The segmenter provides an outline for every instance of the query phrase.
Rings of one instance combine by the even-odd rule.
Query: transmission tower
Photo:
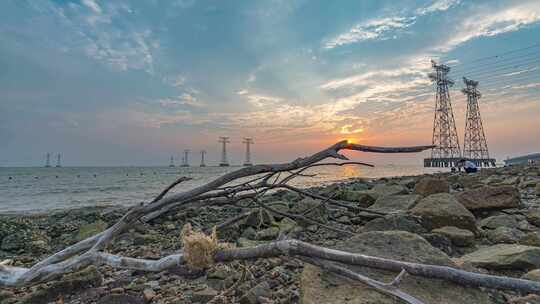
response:
[[[204,167],[206,166],[205,161],[205,157],[206,151],[204,150],[202,150],[200,151],[201,155],[201,162],[200,167]]]
[[[480,114],[478,99],[481,99],[481,93],[477,90],[478,82],[464,77],[463,80],[466,87],[462,91],[467,97],[467,106],[465,132],[464,140],[463,157],[474,162],[479,166],[487,166],[491,165],[495,166],[495,160],[489,158],[489,154],[486,139]]]
[[[56,167],[61,167],[61,155],[59,152],[57,155],[57,160]]]
[[[221,161],[219,165],[223,167],[225,167],[229,166],[229,164],[227,158],[226,144],[229,143],[230,143],[229,138],[230,137],[221,137],[220,136],[219,141],[222,145],[222,156]]]
[[[245,161],[244,166],[252,166],[251,159],[251,153],[250,148],[251,144],[254,144],[254,142],[252,138],[244,138],[243,143],[246,144],[246,157]]]
[[[169,167],[175,167],[174,162],[174,158],[172,155],[170,158],[170,162]]]
[[[454,84],[453,80],[448,78],[450,67],[431,61],[434,72],[429,74],[429,78],[436,84],[436,96],[432,143],[436,147],[432,149],[431,158],[425,159],[423,164],[427,167],[442,167],[455,166],[461,157],[461,152],[449,92],[448,88]]]
[[[185,149],[184,151],[184,155],[183,160],[182,167],[189,167],[189,160],[188,158],[190,150],[189,149]]]
[[[46,162],[45,167],[47,168],[51,167],[50,162],[50,155],[51,157],[50,153],[47,153],[46,156]]]

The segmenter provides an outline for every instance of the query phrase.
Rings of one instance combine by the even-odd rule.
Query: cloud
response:
[[[417,9],[416,12],[418,15],[424,15],[437,12],[444,11],[445,11],[459,4],[460,4],[461,0],[434,0],[430,5],[423,7]]]
[[[97,14],[101,14],[102,12],[102,10],[100,6],[93,0],[82,0],[82,2],[85,6],[89,8]]]
[[[339,35],[335,38],[327,42],[324,47],[327,49],[331,49],[339,46],[369,40],[381,40],[392,39],[397,31],[405,29],[411,26],[415,23],[416,17],[408,17],[394,16],[392,17],[387,17],[369,20],[355,26],[347,32]]]
[[[161,106],[166,107],[188,106],[193,107],[199,108],[207,106],[205,105],[207,104],[197,99],[194,95],[188,93],[184,93],[174,98],[167,98],[159,99],[158,102]]]
[[[509,7],[505,7],[499,10],[488,12],[482,9],[466,18],[462,22],[458,22],[456,29],[452,30],[453,35],[447,39],[447,41],[438,46],[434,51],[447,52],[464,43],[470,40],[481,37],[490,37],[519,30],[526,26],[540,22],[540,2],[536,1],[529,1],[531,2],[520,3]]]

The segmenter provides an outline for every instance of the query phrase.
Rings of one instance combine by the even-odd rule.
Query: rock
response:
[[[482,186],[483,184],[476,175],[466,174],[468,175],[457,175],[457,180],[456,182],[464,188],[466,189],[475,188],[479,186]]]
[[[0,303],[4,303],[5,300],[6,304],[8,300],[12,299],[14,300],[15,295],[12,291],[6,290],[0,290]]]
[[[385,231],[396,230],[407,231],[413,233],[423,233],[427,231],[420,225],[418,218],[410,215],[404,214],[391,214],[381,218],[374,219],[365,224],[363,228],[362,228],[364,232],[375,231]]]
[[[357,202],[358,202],[360,206],[364,207],[368,207],[374,203],[375,202],[375,198],[368,192],[370,191],[359,191],[347,190],[343,190],[341,193],[339,198],[346,201]]]
[[[99,233],[107,229],[107,223],[101,220],[97,220],[97,221],[81,226],[78,231],[76,237],[76,241],[80,241]]]
[[[291,207],[291,212],[297,214],[302,214],[307,211],[310,210],[305,216],[324,223],[328,222],[328,212],[325,206],[321,204],[321,201],[310,198],[304,198],[304,199],[294,204],[292,208]],[[302,220],[297,220],[298,224],[305,227],[310,225],[313,223]]]
[[[521,277],[523,279],[535,281],[539,281],[540,283],[540,269],[536,269],[528,272]]]
[[[515,304],[540,304],[540,295],[530,294],[530,295],[519,297],[512,298],[511,302],[508,303]]]
[[[530,223],[538,227],[540,227],[540,211],[536,210],[527,213],[526,218]]]
[[[393,195],[408,194],[409,192],[405,186],[401,185],[376,184],[371,190],[365,191],[370,194],[375,200],[381,197],[386,196]]]
[[[284,201],[272,201],[268,206],[277,211],[285,213],[289,213],[290,212],[290,208],[288,203]],[[283,219],[285,217],[281,215],[276,213],[272,213],[273,216],[275,220],[279,221]]]
[[[271,294],[271,291],[270,286],[268,282],[264,281],[254,287],[245,294],[245,295],[240,298],[240,304],[255,304],[260,303],[262,302],[258,299],[262,298],[260,297],[269,298]]]
[[[495,229],[499,227],[502,227],[517,228],[519,224],[518,220],[513,216],[512,215],[508,215],[504,214],[506,215],[501,215],[493,216],[486,218],[480,221],[480,227],[482,228]]]
[[[407,194],[405,195],[393,195],[383,196],[378,198],[373,205],[371,205],[368,209],[381,212],[387,213],[399,211],[405,211],[413,207],[421,199],[421,195],[413,195]]]
[[[417,182],[414,189],[414,193],[424,196],[428,196],[432,194],[441,193],[449,193],[450,186],[447,180],[431,177],[426,177]]]
[[[297,224],[294,220],[285,217],[279,222],[278,223],[279,228],[281,232],[286,233],[287,233],[294,229],[297,225]]]
[[[540,248],[531,246],[508,244],[499,244],[484,248],[483,248],[466,255],[461,258],[463,262],[468,263],[476,267],[495,270],[502,269],[528,270],[540,267]]]
[[[509,186],[496,187],[485,186],[474,189],[467,190],[457,195],[457,197],[460,203],[470,210],[493,209],[499,209],[516,208],[520,206],[519,192],[516,188]]]
[[[123,294],[125,291],[125,289],[121,287],[115,287],[117,288],[113,288],[109,291],[112,293],[117,294]]]
[[[253,227],[257,229],[261,227],[261,226],[265,226],[268,227],[274,224],[274,218],[272,214],[265,210],[261,208],[257,208],[259,209],[254,210],[250,213],[246,219],[244,219],[243,224],[246,226]]]
[[[145,303],[143,299],[141,298],[126,294],[110,294],[101,298],[97,303],[100,304],[127,304],[125,303],[134,304],[143,304]]]
[[[257,234],[257,231],[252,227],[246,227],[248,228],[244,229],[241,235],[243,237],[249,239],[255,239]]]
[[[279,234],[280,230],[279,227],[269,227],[256,233],[256,240],[272,240],[276,239]]]
[[[540,196],[540,183],[537,183],[536,188],[535,186],[536,194]]]
[[[440,193],[431,195],[423,199],[413,208],[409,212],[410,214],[421,217],[421,224],[430,230],[447,226],[455,226],[459,228],[466,229],[476,233],[475,219],[474,215],[458,202],[454,196],[446,193]]]
[[[45,304],[56,300],[59,296],[63,296],[79,292],[90,287],[96,287],[101,285],[104,279],[95,266],[89,266],[84,270],[63,276],[61,280],[53,281],[52,284],[46,286],[42,289],[39,289],[25,297],[24,302],[25,303]]]
[[[199,291],[195,291],[192,296],[191,300],[194,302],[206,303],[211,300],[216,296],[219,295],[217,291],[211,288],[206,288],[206,289]]]
[[[433,233],[428,233],[420,235],[425,239],[425,240],[429,242],[432,246],[440,250],[449,255],[453,254],[453,250],[452,241],[446,236],[441,234]]]
[[[534,246],[540,247],[540,233],[538,232],[533,232],[525,234],[519,241],[519,244],[525,245]]]
[[[401,231],[388,231],[386,232],[371,232],[363,233],[339,244],[337,248],[351,252],[412,262],[450,266],[456,267],[451,259],[441,251],[433,247],[425,240],[417,235]],[[389,304],[398,303],[395,299],[362,284],[351,284],[350,281],[321,270],[314,266],[306,264],[302,273],[300,284],[301,292],[300,303],[337,304],[341,303],[358,304]],[[453,283],[413,276],[410,276],[400,284],[399,288],[426,303],[460,304],[465,303],[486,304],[491,303],[487,295],[479,289],[460,286]],[[355,266],[347,266],[347,268],[379,281],[390,282],[397,274],[371,268]]]
[[[143,290],[143,297],[146,302],[150,302],[154,297],[155,299],[156,293],[152,289],[148,288],[147,288]]]
[[[487,237],[491,242],[496,243],[510,243],[508,244],[517,243],[526,234],[515,228],[501,226],[493,230],[489,230],[487,233]]]
[[[468,230],[462,229],[452,226],[446,226],[432,230],[433,233],[437,233],[443,235],[447,237],[451,240],[454,245],[459,246],[469,246],[474,244],[475,238],[474,234]]]

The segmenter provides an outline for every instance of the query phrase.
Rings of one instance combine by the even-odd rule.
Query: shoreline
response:
[[[349,178],[325,185],[303,189],[341,201],[342,205],[321,206],[319,201],[281,190],[264,195],[260,200],[278,211],[294,214],[304,213],[337,229],[351,231],[357,239],[350,244],[351,237],[316,225],[255,209],[247,203],[190,206],[134,228],[119,237],[109,249],[111,253],[140,258],[156,259],[181,250],[180,231],[187,222],[197,229],[208,229],[247,211],[252,212],[246,219],[218,233],[220,239],[242,247],[257,245],[273,240],[285,231],[293,238],[332,248],[344,248],[384,257],[400,252],[399,259],[451,264],[466,258],[465,269],[515,277],[521,277],[540,266],[540,236],[540,167],[519,167],[484,169],[475,174],[441,173],[375,178]],[[30,288],[0,288],[0,303],[50,303],[62,298],[63,303],[156,303],[205,303],[238,280],[242,272],[242,266],[232,263],[227,266],[217,265],[206,271],[194,271],[180,267],[157,273],[146,273],[92,266],[74,279],[72,275]],[[121,206],[92,206],[32,214],[0,214],[0,260],[12,259],[14,266],[27,267],[69,245],[100,232],[115,223],[128,208]],[[321,271],[295,259],[282,257],[247,261],[254,278],[241,284],[231,298],[246,304],[247,298],[263,296],[277,303],[324,302],[328,295],[338,299],[346,292],[355,294],[358,286],[339,281],[339,288],[321,281]],[[488,248],[518,244],[523,248],[539,248],[534,253],[526,252],[531,258],[507,265],[504,269],[493,268],[489,262],[479,262],[484,256],[478,253]],[[462,295],[474,303],[495,303],[506,292],[457,287],[449,283],[439,283],[450,292]],[[413,291],[419,295],[437,297],[432,280],[422,279],[425,289]],[[359,289],[385,303],[386,297],[362,285]],[[359,207],[389,214],[384,216],[352,211]],[[479,209],[468,203],[469,196],[486,205]],[[415,253],[409,251],[413,245],[423,249]],[[313,293],[313,290],[324,290],[324,294]],[[59,285],[71,292],[59,291]],[[487,192],[500,194],[485,197]],[[431,208],[430,200],[438,199]]]

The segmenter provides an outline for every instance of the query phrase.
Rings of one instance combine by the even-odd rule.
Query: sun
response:
[[[356,139],[352,138],[348,138],[347,141],[348,144],[355,144],[357,142]]]

